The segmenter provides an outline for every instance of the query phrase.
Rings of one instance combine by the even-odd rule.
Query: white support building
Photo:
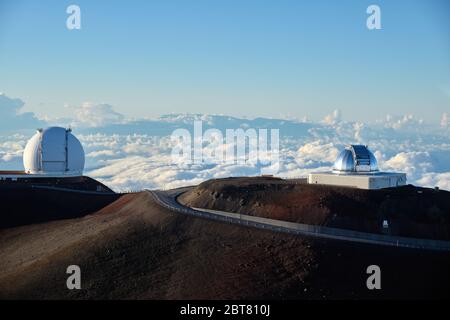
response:
[[[378,169],[377,161],[374,155],[366,146],[360,145],[350,145],[341,152],[336,160],[332,171],[328,172],[309,173],[308,180],[308,184],[315,184],[341,186],[352,187],[362,189],[378,189],[402,186],[406,184],[406,173],[384,172],[380,172]]]

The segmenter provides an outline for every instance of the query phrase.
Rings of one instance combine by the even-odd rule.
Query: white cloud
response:
[[[280,156],[279,177],[302,177],[313,171],[324,171],[330,169],[339,152],[345,144],[358,143],[368,144],[379,161],[380,170],[407,172],[409,183],[430,186],[436,185],[449,190],[450,154],[450,144],[447,133],[437,126],[429,128],[423,125],[411,135],[409,130],[417,120],[408,116],[390,120],[390,125],[379,124],[346,122],[341,120],[338,113],[334,113],[329,119],[333,126],[310,123],[308,129],[298,136],[280,136]],[[248,164],[244,165],[215,163],[194,165],[172,163],[170,137],[156,137],[146,134],[100,134],[93,128],[83,130],[83,134],[77,134],[84,147],[86,155],[86,174],[100,180],[117,191],[136,190],[147,188],[170,188],[200,183],[206,179],[245,175],[258,175],[262,172],[260,164]],[[0,170],[22,168],[21,154],[29,135],[0,136]],[[157,123],[161,127],[168,124],[174,129],[183,124],[191,126],[193,119],[202,119],[218,126],[222,125],[221,130],[230,124],[223,124],[227,118],[197,115],[186,118],[181,115],[174,115]],[[286,124],[292,132],[293,123],[286,120],[275,125],[282,135]],[[237,128],[245,124],[251,124],[250,120],[232,118],[232,124]],[[88,111],[81,113],[86,116],[91,112],[96,113],[97,107],[87,107]],[[392,125],[399,122],[404,124],[393,129]],[[260,119],[257,124],[266,124],[265,119]],[[99,125],[98,120],[88,125]]]
[[[402,172],[406,172],[409,179],[414,181],[418,179],[422,175],[433,170],[432,160],[428,152],[417,152],[403,152],[399,153],[393,157],[388,160],[384,162],[384,169]]]
[[[365,124],[361,122],[355,122],[353,126],[355,132],[354,135],[354,140],[359,143],[364,140],[362,134],[363,136],[363,130],[365,126]]]
[[[441,127],[446,128],[450,127],[450,118],[447,113],[448,112],[444,112],[442,115],[440,123]]]
[[[399,116],[387,115],[384,124],[386,128],[392,128],[397,130],[402,129],[414,128],[415,129],[419,126],[423,125],[424,123],[423,119],[418,119],[412,115],[410,114],[406,114],[408,115]]]
[[[74,127],[101,127],[106,125],[113,124],[122,123],[124,120],[124,116],[121,114],[115,111],[111,105],[102,103],[103,104],[95,104],[91,102],[85,102],[79,107],[75,107],[73,112],[74,116],[71,125]]]
[[[82,137],[89,147],[98,150],[90,152],[87,157],[100,157],[104,159],[98,167],[98,161],[92,161],[96,164],[87,174],[99,179],[116,190],[135,190],[145,188],[170,188],[195,184],[208,179],[232,176],[251,175],[259,175],[261,169],[258,165],[216,164],[177,164],[172,162],[170,146],[165,142],[143,135],[117,135],[113,136],[103,135],[90,135]],[[392,141],[385,141],[381,140],[372,144],[372,148],[380,164],[380,168],[384,170],[406,172],[408,176],[409,183],[432,185],[436,184],[446,189],[448,176],[444,172],[436,173],[440,168],[445,169],[445,160],[448,155],[450,146],[443,144],[430,144],[426,145],[411,143],[392,145]],[[328,137],[322,140],[320,139],[307,142],[302,139],[285,138],[281,142],[279,176],[288,177],[299,177],[304,176],[313,171],[321,171],[330,170],[332,164],[343,146],[340,142],[340,137]],[[436,162],[436,158],[443,158],[443,163]],[[414,151],[398,151],[403,148]],[[427,148],[431,151],[421,151]],[[104,152],[112,149],[111,153]]]
[[[328,125],[334,125],[340,122],[341,120],[342,115],[340,110],[336,109],[330,114],[325,117],[322,122]]]
[[[100,150],[98,151],[93,151],[86,155],[88,157],[96,158],[97,157],[111,157],[115,154],[113,150]]]
[[[320,139],[312,142],[305,144],[298,149],[296,159],[297,163],[302,167],[317,167],[324,163],[333,163],[338,155],[340,151],[335,147],[333,143],[323,143]]]
[[[427,187],[433,187],[437,186],[442,189],[450,190],[450,172],[441,173],[437,173],[431,172],[433,173],[427,173],[423,174],[421,178],[417,180],[417,184]]]
[[[1,124],[0,131],[14,130],[35,128],[40,126],[44,123],[37,119],[33,113],[29,112],[22,112],[22,109],[25,104],[21,99],[17,99],[11,98],[0,92],[0,114]]]

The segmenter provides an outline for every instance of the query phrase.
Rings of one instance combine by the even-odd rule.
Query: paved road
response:
[[[221,211],[197,208],[192,208],[181,205],[177,200],[178,196],[193,187],[186,187],[177,189],[165,191],[156,190],[154,191],[148,191],[160,205],[172,211],[193,216],[219,221],[242,225],[279,232],[288,233],[311,237],[339,240],[379,245],[428,250],[433,250],[450,251],[450,241],[431,240],[392,236],[377,234],[367,233],[350,230],[303,224],[251,216],[247,215]]]

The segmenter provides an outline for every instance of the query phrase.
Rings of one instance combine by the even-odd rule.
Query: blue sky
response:
[[[341,109],[345,119],[365,121],[391,114],[411,113],[430,121],[438,122],[444,111],[450,111],[450,2],[443,0],[350,1],[250,0],[79,1],[43,1],[0,0],[0,92],[24,100],[26,110],[42,115],[70,116],[71,109],[63,106],[78,106],[87,101],[112,104],[117,112],[133,117],[153,116],[171,112],[220,113],[242,116],[307,116],[315,121],[336,109]],[[366,8],[371,4],[380,5],[382,17],[382,30],[369,31],[366,27]],[[82,30],[67,30],[66,25],[66,7],[75,3],[81,7]]]

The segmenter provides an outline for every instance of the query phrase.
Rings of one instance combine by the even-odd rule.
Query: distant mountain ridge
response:
[[[195,121],[202,121],[203,130],[214,128],[225,132],[226,129],[235,129],[239,128],[246,129],[250,128],[259,129],[280,129],[280,135],[289,136],[296,138],[300,137],[311,136],[309,130],[317,126],[317,124],[306,122],[300,122],[291,120],[264,118],[260,117],[252,119],[248,119],[222,115],[186,114],[167,114],[154,119],[132,120],[125,123],[111,124],[103,127],[93,128],[81,128],[76,130],[83,133],[91,133],[93,132],[105,134],[128,134],[132,133],[159,136],[165,136],[169,135],[175,130],[181,128],[186,129],[193,133],[193,126]]]

